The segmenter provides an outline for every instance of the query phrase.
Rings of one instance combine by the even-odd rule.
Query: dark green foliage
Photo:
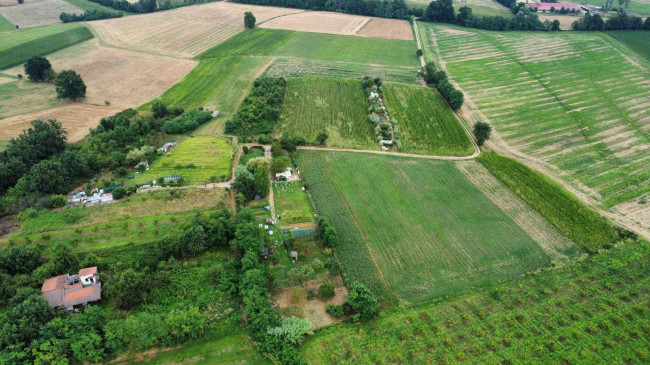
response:
[[[67,205],[67,199],[65,195],[54,195],[50,197],[50,208],[58,208],[63,207]]]
[[[430,2],[425,12],[423,19],[428,21],[437,22],[444,22],[449,23],[454,22],[455,18],[453,5],[451,0],[437,0]]]
[[[158,5],[156,0],[140,0],[137,2],[132,2],[121,0],[88,0],[98,4],[118,10],[126,12],[135,13],[149,13],[154,12],[158,10]]]
[[[487,123],[479,121],[474,126],[473,132],[476,139],[477,144],[481,147],[484,143],[484,142],[488,140],[491,134],[491,130],[492,130],[491,126]]]
[[[251,29],[255,27],[256,19],[253,14],[252,12],[245,12],[244,17],[244,24],[245,28],[247,28]]]
[[[349,287],[349,291],[348,300],[352,308],[359,316],[359,320],[366,321],[372,319],[379,313],[379,305],[375,296],[366,286],[359,282],[352,282]]]
[[[235,170],[235,181],[232,185],[233,190],[234,189],[239,193],[243,194],[248,201],[254,198],[256,193],[255,179],[253,174],[244,166],[240,165]]]
[[[66,23],[84,21],[89,21],[105,19],[122,17],[123,14],[120,12],[107,11],[94,9],[85,12],[79,15],[78,14],[62,12],[59,17],[62,23]]]
[[[457,110],[461,107],[464,101],[463,93],[452,86],[448,81],[445,71],[438,70],[434,62],[428,62],[423,69],[423,77],[429,86],[437,88],[440,93],[450,106],[452,109]]]
[[[605,28],[605,23],[602,18],[598,14],[592,15],[588,13],[579,19],[573,22],[572,25],[573,30],[586,31],[603,31]]]
[[[333,248],[338,248],[340,241],[338,234],[335,228],[325,218],[319,217],[317,223],[318,227],[317,234],[319,238],[327,247]]]
[[[154,101],[151,106],[151,110],[154,118],[158,119],[163,118],[169,114],[169,112],[165,104],[161,101]]]
[[[318,294],[321,298],[325,298],[325,299],[334,297],[336,293],[335,294],[335,289],[333,285],[329,283],[326,283],[321,285],[318,289]]]
[[[328,136],[327,132],[323,131],[321,132],[319,132],[319,133],[316,137],[315,141],[318,145],[323,146],[325,146],[328,138]]]
[[[123,198],[127,196],[127,191],[124,187],[120,187],[114,190],[113,189],[112,195],[114,200],[118,200]]]
[[[31,81],[38,82],[52,81],[52,77],[53,71],[50,63],[45,57],[37,56],[33,56],[25,63],[24,67],[25,73]]]
[[[135,270],[130,268],[123,271],[115,278],[115,282],[111,283],[110,290],[110,294],[119,309],[129,309],[135,307],[143,302],[145,293],[149,287],[147,273],[140,270]]]
[[[240,106],[239,110],[233,116],[226,124],[225,132],[228,134],[235,134],[241,137],[248,138],[256,135],[265,134],[271,134],[279,117],[286,87],[286,80],[283,78],[263,77],[255,80],[253,87]]]
[[[337,318],[342,316],[345,314],[342,306],[333,304],[332,303],[328,303],[326,307],[326,312],[332,316]]]
[[[29,274],[39,266],[43,261],[40,250],[35,247],[29,246],[19,246],[15,247],[11,247],[2,253],[0,257],[0,268],[4,271],[11,275],[22,274]]]
[[[55,82],[55,86],[57,94],[57,98],[62,99],[67,99],[76,100],[85,98],[86,94],[86,86],[79,74],[72,70],[64,70],[56,76]]]
[[[59,243],[54,247],[53,251],[54,253],[52,259],[53,265],[53,269],[54,273],[58,273],[58,275],[66,273],[73,273],[77,272],[80,268],[80,260],[78,255],[74,252],[72,247],[68,244]]]
[[[194,130],[206,122],[212,119],[212,112],[198,109],[193,109],[179,117],[165,122],[162,127],[162,131],[168,134],[185,134]]]
[[[416,55],[419,57],[423,56],[423,52],[422,49],[417,49],[416,51]]]
[[[254,183],[255,193],[261,197],[263,197],[267,195],[269,191],[270,185],[269,172],[268,168],[264,165],[259,165],[256,169],[254,173]]]
[[[501,156],[495,153],[484,153],[478,159],[489,171],[553,224],[564,234],[578,244],[581,248],[590,253],[594,253],[617,240],[618,236],[612,223],[589,208],[563,187],[548,177],[528,167],[513,159]]]

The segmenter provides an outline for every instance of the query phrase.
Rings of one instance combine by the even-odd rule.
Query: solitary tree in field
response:
[[[424,54],[423,53],[422,49],[417,49],[416,54],[419,58],[420,57]]]
[[[254,28],[256,20],[252,12],[245,12],[244,20],[244,24],[246,28]]]
[[[316,138],[316,142],[320,145],[323,146],[325,145],[328,138],[328,134],[325,132],[323,131],[319,133]]]
[[[491,126],[484,122],[480,122],[480,121],[475,124],[474,129],[474,134],[476,139],[479,146],[482,146],[486,140],[488,140],[491,134]]]
[[[55,84],[58,99],[70,99],[75,100],[85,98],[86,94],[86,86],[79,74],[72,70],[64,70],[56,77]]]
[[[50,81],[54,73],[51,66],[50,62],[44,57],[38,56],[32,56],[24,65],[25,72],[31,81],[39,82]]]

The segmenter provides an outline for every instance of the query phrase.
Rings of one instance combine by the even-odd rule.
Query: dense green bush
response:
[[[336,294],[334,285],[333,285],[329,283],[326,283],[321,285],[318,289],[318,293],[321,298],[325,298],[325,299],[334,297]]]
[[[228,134],[235,134],[244,138],[249,138],[256,135],[272,134],[280,114],[286,88],[286,80],[283,78],[263,77],[255,80],[253,87],[240,106],[238,111],[226,123],[225,132]]]
[[[212,119],[212,113],[209,111],[204,111],[200,109],[193,109],[179,117],[165,122],[162,127],[162,131],[167,134],[185,134],[194,130],[204,123]]]

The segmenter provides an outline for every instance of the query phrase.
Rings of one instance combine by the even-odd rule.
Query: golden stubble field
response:
[[[220,2],[184,7],[176,10],[97,21],[89,24],[102,41],[109,45],[117,47],[145,52],[169,55],[179,57],[190,58],[224,41],[244,29],[243,22],[244,13],[250,11],[254,13],[258,24],[272,18],[283,15],[299,12],[302,10],[271,7],[246,5]]]
[[[0,13],[13,24],[17,25],[21,28],[60,23],[59,17],[62,12],[80,14],[84,12],[62,0],[53,0],[27,1],[23,4],[18,5],[16,1],[12,2],[17,5],[8,6],[8,0],[3,0],[0,4]]]
[[[87,96],[85,101],[65,103],[39,111],[38,105],[22,104],[20,94],[12,100],[2,102],[13,104],[19,114],[0,120],[0,139],[8,139],[16,136],[29,126],[30,121],[36,119],[56,119],[62,122],[68,133],[68,139],[72,142],[82,139],[87,133],[89,128],[95,126],[101,118],[127,108],[139,106],[156,97],[182,78],[196,65],[196,61],[165,57],[101,46],[95,39],[47,55],[54,69],[59,72],[66,69],[73,69],[81,75],[87,86]],[[57,103],[51,90],[54,86],[50,84],[33,85],[39,89],[47,90],[44,102]],[[10,74],[22,73],[22,65],[5,71]]]

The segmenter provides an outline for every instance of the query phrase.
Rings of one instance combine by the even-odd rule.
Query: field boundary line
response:
[[[294,13],[284,14],[275,16],[265,20],[260,23],[255,24],[255,26],[260,26],[272,20],[290,15],[293,15],[303,13],[310,11],[311,10],[302,10]],[[272,29],[270,28],[264,28],[267,29]]]
[[[300,146],[296,149],[305,150],[315,150],[335,152],[345,152],[364,153],[382,155],[388,155],[402,157],[407,157],[424,159],[458,161],[475,159],[479,155],[480,151],[476,150],[473,154],[466,156],[448,156],[428,155],[424,155],[407,153],[384,151],[370,150],[366,150],[346,148],[318,147],[319,146]]]
[[[413,25],[413,27],[416,40],[418,49],[422,50],[422,44],[420,38],[418,25],[417,27],[417,22],[414,18],[413,21],[412,27]],[[421,56],[419,56],[422,68],[423,67],[425,66],[424,53],[424,51]]]

